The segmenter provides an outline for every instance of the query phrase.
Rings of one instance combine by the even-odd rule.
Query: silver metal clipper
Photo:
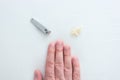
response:
[[[47,35],[51,33],[51,31],[49,30],[44,26],[34,19],[32,17],[31,22],[35,27],[36,27],[43,33]]]

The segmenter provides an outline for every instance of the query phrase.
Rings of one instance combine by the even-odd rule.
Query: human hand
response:
[[[43,79],[46,80],[80,80],[80,71],[79,62],[77,58],[76,57],[72,57],[71,54],[70,46],[63,43],[62,41],[58,40],[57,42],[53,42],[49,44],[48,49],[47,57],[46,61],[45,76]],[[39,70],[35,70],[34,75],[34,80],[42,80],[42,76]]]

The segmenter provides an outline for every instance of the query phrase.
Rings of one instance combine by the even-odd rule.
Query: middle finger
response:
[[[63,56],[63,42],[59,40],[59,41],[56,42],[56,51],[55,64],[55,73],[56,75],[55,74],[56,80],[64,80],[64,69]]]

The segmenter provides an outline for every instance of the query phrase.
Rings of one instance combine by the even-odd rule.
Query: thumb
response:
[[[35,70],[34,73],[34,80],[42,80],[42,75],[40,71],[39,70]]]

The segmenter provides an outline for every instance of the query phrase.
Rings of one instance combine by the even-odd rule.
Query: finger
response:
[[[68,45],[64,45],[64,70],[65,80],[72,80],[72,68],[71,57],[70,46]]]
[[[80,71],[79,60],[75,57],[72,58],[73,71],[73,80],[80,80]]]
[[[48,49],[47,57],[46,61],[46,65],[45,76],[45,80],[55,80],[54,69],[54,64],[55,50],[55,43],[53,42],[49,44]]]
[[[42,76],[39,70],[35,70],[34,75],[34,80],[42,80]]]
[[[55,69],[56,77],[55,75],[56,79],[57,80],[64,80],[64,70],[63,57],[63,42],[59,40],[59,41],[56,42],[56,52],[55,65]]]

